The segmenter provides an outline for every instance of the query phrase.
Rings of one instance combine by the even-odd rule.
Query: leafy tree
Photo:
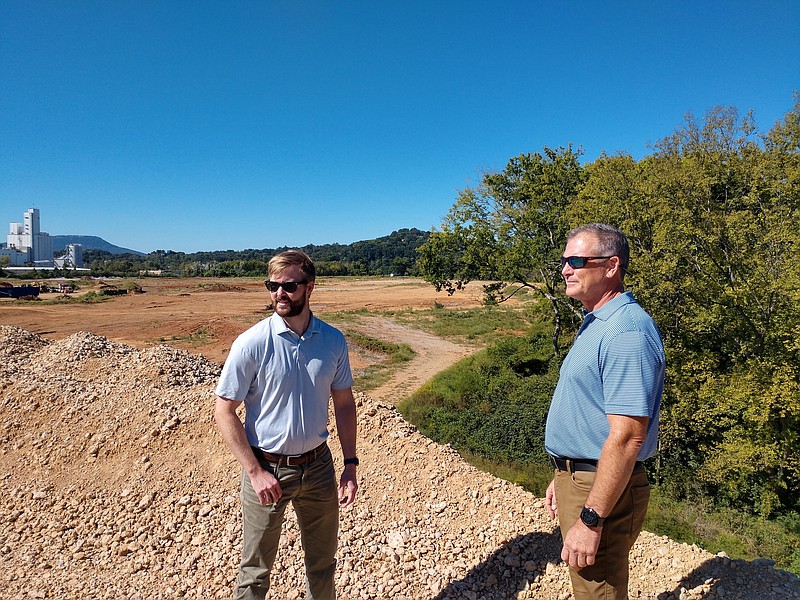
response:
[[[668,380],[662,419],[661,478],[687,493],[706,493],[719,502],[752,509],[766,516],[798,505],[798,470],[800,411],[797,348],[792,345],[800,326],[797,307],[800,302],[797,250],[800,245],[798,153],[800,103],[796,94],[794,109],[765,136],[759,137],[751,115],[740,118],[735,108],[712,108],[701,122],[688,115],[684,126],[657,144],[656,153],[637,164],[628,156],[602,157],[587,168],[589,178],[571,212],[618,226],[630,235],[633,257],[628,283],[663,331],[668,353]]]
[[[568,229],[567,210],[587,178],[579,162],[580,153],[570,147],[554,149],[544,147],[543,153],[523,154],[510,160],[502,172],[485,174],[478,188],[463,190],[443,222],[441,231],[433,231],[427,243],[419,247],[418,271],[439,290],[444,289],[451,295],[473,280],[491,280],[484,288],[488,302],[502,302],[510,296],[503,291],[508,283],[517,284],[511,295],[523,287],[533,289],[549,301],[555,326],[552,342],[554,353],[559,354],[559,339],[563,319],[576,314],[575,309],[556,289],[562,282],[559,259]]]
[[[676,495],[704,496],[714,503],[751,511],[765,517],[800,511],[800,330],[800,96],[796,93],[793,109],[766,134],[759,134],[751,114],[741,117],[734,108],[714,107],[700,121],[688,114],[683,126],[657,144],[653,154],[638,162],[628,155],[603,156],[584,168],[577,164],[577,154],[567,149],[515,157],[500,174],[485,174],[478,188],[463,190],[441,226],[420,249],[419,270],[435,287],[453,293],[472,280],[491,280],[485,287],[488,300],[504,301],[507,281],[532,288],[550,301],[555,323],[554,351],[564,318],[571,315],[565,297],[555,292],[561,281],[557,260],[568,228],[594,221],[613,224],[629,234],[633,259],[625,282],[655,319],[664,335],[668,364],[656,478]],[[492,380],[478,370],[467,397],[479,399]],[[471,426],[465,413],[459,427],[485,427],[479,418]]]

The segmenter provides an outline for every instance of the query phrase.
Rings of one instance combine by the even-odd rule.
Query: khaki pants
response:
[[[578,570],[569,568],[575,600],[601,599],[606,600],[623,600],[628,598],[629,552],[641,530],[650,498],[650,486],[645,470],[641,467],[634,470],[630,480],[603,527],[600,544],[594,565]],[[555,475],[555,490],[560,528],[564,537],[578,519],[594,480],[596,473],[585,471],[568,472],[556,470]]]
[[[283,495],[277,504],[264,506],[260,504],[247,475],[242,473],[241,494],[243,521],[243,543],[241,564],[233,597],[237,600],[264,599],[270,586],[270,574],[277,552],[286,507],[291,501],[300,528],[306,573],[307,598],[314,600],[334,600],[336,596],[334,584],[339,516],[337,487],[331,451],[326,447],[322,454],[308,464],[294,467],[277,466],[273,463],[260,462],[279,480]]]

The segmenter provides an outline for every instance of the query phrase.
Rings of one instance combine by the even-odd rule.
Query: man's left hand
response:
[[[582,522],[578,520],[567,533],[563,546],[561,554],[561,558],[571,567],[575,569],[580,569],[594,564],[600,542],[601,534],[601,528],[593,529],[588,527]]]
[[[356,470],[354,465],[347,465],[344,470],[340,479],[338,494],[339,500],[340,508],[344,508],[350,505],[354,502],[358,487],[356,477]]]

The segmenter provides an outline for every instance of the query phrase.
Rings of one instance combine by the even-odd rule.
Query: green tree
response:
[[[765,136],[758,136],[751,114],[740,118],[735,108],[713,108],[699,122],[689,115],[684,126],[657,144],[656,153],[637,164],[627,156],[602,157],[587,168],[589,180],[573,206],[572,213],[617,225],[630,235],[633,258],[627,282],[663,330],[668,354],[668,384],[664,400],[661,441],[662,481],[685,482],[682,493],[704,493],[723,503],[752,509],[766,516],[798,505],[797,434],[800,418],[796,348],[792,344],[800,327],[797,250],[800,246],[798,151],[800,105],[796,94],[794,109]]]
[[[487,302],[501,302],[523,287],[533,289],[550,302],[555,327],[552,341],[554,353],[559,354],[559,338],[564,318],[575,314],[575,309],[557,289],[562,282],[559,259],[568,229],[568,207],[584,183],[587,176],[579,163],[580,153],[570,147],[554,149],[544,148],[543,153],[523,154],[510,160],[503,171],[484,175],[478,188],[463,190],[442,224],[441,231],[434,231],[427,242],[419,248],[418,271],[439,290],[443,289],[452,294],[474,280],[488,280],[493,282],[484,286]],[[507,282],[515,285],[510,293],[505,292]]]

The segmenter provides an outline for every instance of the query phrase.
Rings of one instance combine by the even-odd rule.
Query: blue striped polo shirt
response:
[[[649,417],[646,439],[637,460],[649,459],[657,450],[658,422],[665,372],[665,354],[660,334],[652,318],[638,305],[631,292],[624,292],[594,311],[587,313],[575,340],[561,367],[559,379],[547,417],[545,440],[546,450],[552,455],[569,458],[599,459],[602,447],[610,432],[607,414],[643,417]]]

